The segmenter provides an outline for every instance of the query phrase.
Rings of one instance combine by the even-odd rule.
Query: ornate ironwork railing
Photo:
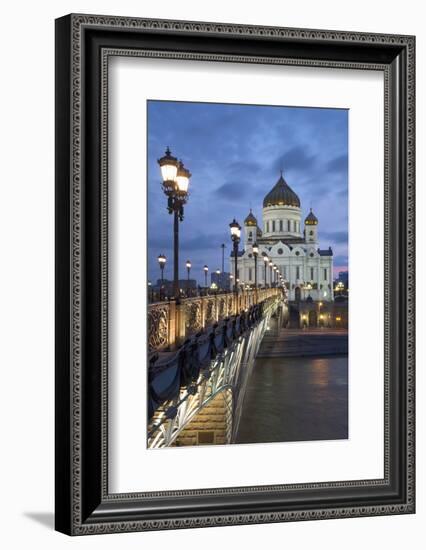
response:
[[[223,319],[247,310],[252,306],[263,302],[269,298],[282,296],[282,288],[267,288],[265,289],[251,290],[240,292],[237,297],[234,293],[227,293],[191,298],[184,298],[178,304],[174,301],[152,303],[148,307],[148,345],[150,351],[157,351],[169,349],[175,349],[189,337]]]
[[[148,310],[148,340],[150,349],[161,349],[167,347],[169,344],[169,335],[170,317],[171,311],[170,304],[166,303],[151,304]]]

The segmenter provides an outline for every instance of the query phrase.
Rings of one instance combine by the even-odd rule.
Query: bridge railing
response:
[[[226,388],[232,388],[232,401],[233,405],[232,424],[236,427],[235,418],[240,401],[238,395],[243,394],[245,385],[243,381],[247,379],[265,329],[271,315],[281,302],[276,293],[268,298],[240,312],[215,323],[206,330],[191,337],[174,354],[152,354],[148,372],[148,446],[152,448],[170,445],[199,409],[217,393]]]
[[[266,288],[239,292],[237,296],[233,293],[220,293],[213,295],[191,298],[184,298],[178,303],[174,301],[151,303],[148,307],[148,346],[150,351],[173,350],[183,343],[187,338],[232,315],[236,315],[256,304],[263,302],[269,298],[282,295],[282,288]]]

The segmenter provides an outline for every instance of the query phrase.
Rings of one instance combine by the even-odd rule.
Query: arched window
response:
[[[268,234],[269,230],[269,221],[267,221],[266,224],[266,231]]]
[[[275,221],[276,220],[272,221],[272,232],[275,232]]]

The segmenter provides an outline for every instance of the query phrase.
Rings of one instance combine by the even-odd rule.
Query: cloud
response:
[[[293,170],[306,170],[308,165],[311,169],[316,160],[316,155],[309,153],[306,145],[304,146],[299,145],[292,148],[283,154],[279,155],[275,160],[274,167],[277,171],[282,169],[285,172]]]
[[[262,171],[262,166],[258,163],[252,161],[248,161],[244,160],[245,161],[235,161],[228,164],[226,168],[229,173],[239,175],[243,174],[252,175],[257,174]]]
[[[336,157],[329,161],[326,165],[326,171],[330,173],[331,172],[342,174],[347,174],[348,166],[348,158],[347,154]]]
[[[246,182],[245,183],[237,182],[232,182],[226,183],[219,187],[215,192],[218,197],[226,199],[240,199],[246,197],[250,194],[252,189],[250,184]]]
[[[348,256],[346,255],[338,255],[333,258],[333,262],[335,266],[340,266],[338,265],[347,266],[348,264]]]
[[[322,231],[321,234],[322,239],[334,242],[335,243],[347,243],[348,241],[348,232],[346,231]]]

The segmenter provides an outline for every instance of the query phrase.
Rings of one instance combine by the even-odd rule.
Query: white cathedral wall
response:
[[[263,208],[262,216],[263,222],[263,237],[282,235],[284,238],[290,236],[301,236],[301,208],[284,206],[271,206]],[[284,222],[282,232],[280,229],[280,221]],[[272,231],[272,223],[275,222],[275,231]],[[290,232],[288,229],[288,221],[290,221]],[[294,223],[296,223],[296,231],[294,228]]]
[[[333,286],[333,256],[321,256],[316,252],[313,258],[304,254],[299,256],[291,255],[284,255],[280,256],[268,254],[268,256],[278,268],[280,272],[289,284],[289,300],[295,300],[295,289],[292,285],[303,287],[308,283],[316,283],[318,289],[313,289],[309,291],[302,290],[302,299],[306,299],[309,294],[315,300],[330,301],[334,299]],[[255,265],[254,258],[249,258],[250,250],[247,250],[244,256],[238,258],[238,270],[241,283],[250,284],[254,284],[255,280]],[[260,254],[257,264],[257,283],[263,286],[265,279],[265,271],[263,259]],[[270,269],[267,265],[267,284],[270,284]],[[234,274],[234,263],[232,257],[230,263],[231,267],[230,272]],[[311,267],[313,270],[313,278],[311,278]]]

